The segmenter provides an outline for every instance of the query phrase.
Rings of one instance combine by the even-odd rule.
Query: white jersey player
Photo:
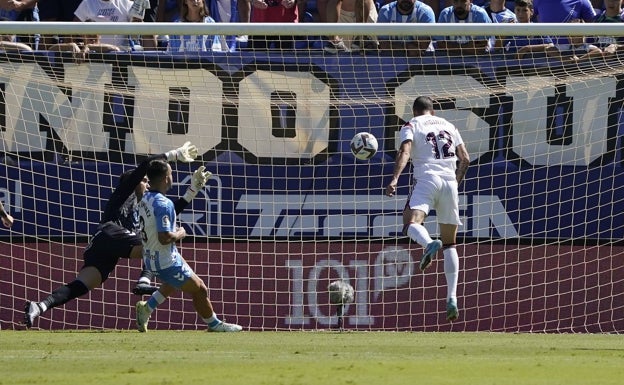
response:
[[[458,312],[456,293],[459,265],[458,254],[455,248],[457,229],[461,223],[459,213],[458,185],[465,176],[470,160],[461,136],[455,126],[444,119],[434,115],[433,102],[430,97],[420,96],[414,101],[413,108],[414,117],[401,128],[400,135],[401,144],[396,159],[392,179],[386,189],[386,195],[392,196],[396,193],[399,177],[411,158],[413,169],[413,183],[403,215],[404,233],[425,248],[419,267],[424,271],[439,250],[443,248],[444,260],[444,270],[447,282],[447,319],[452,321],[458,318]],[[435,209],[440,229],[441,241],[432,239],[423,224],[426,217],[431,209]]]
[[[222,322],[217,316],[208,297],[208,290],[205,284],[194,272],[179,253],[175,243],[186,236],[186,232],[183,227],[176,227],[176,214],[173,202],[164,195],[173,185],[172,169],[168,163],[156,159],[150,163],[146,173],[151,189],[145,193],[138,207],[143,247],[143,256],[145,265],[164,283],[147,301],[139,301],[136,306],[137,314],[137,327],[139,331],[146,332],[148,321],[153,310],[177,289],[192,295],[195,310],[208,326],[210,331],[229,332],[242,331],[242,326]],[[202,166],[193,175],[193,185],[198,189],[203,188],[207,180],[212,174]]]

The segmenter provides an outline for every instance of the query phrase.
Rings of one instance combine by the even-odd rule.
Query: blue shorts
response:
[[[190,279],[195,273],[185,261],[179,259],[171,266],[165,269],[157,271],[153,271],[154,275],[158,277],[161,281],[170,285],[178,289],[180,289],[184,283]]]

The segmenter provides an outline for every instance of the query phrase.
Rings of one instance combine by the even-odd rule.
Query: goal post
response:
[[[613,24],[330,24],[60,23],[28,23],[28,34],[71,35],[113,34],[296,36],[294,47],[259,51],[237,46],[232,51],[171,53],[164,51],[93,53],[81,57],[65,52],[7,50],[0,53],[0,200],[16,221],[11,229],[0,227],[0,328],[20,330],[25,300],[41,300],[59,285],[72,281],[82,265],[82,253],[120,174],[150,155],[165,152],[190,141],[198,146],[201,156],[193,164],[173,164],[175,184],[169,196],[182,195],[195,169],[202,164],[215,175],[178,219],[189,236],[179,244],[181,253],[209,288],[211,301],[220,317],[251,330],[313,330],[337,328],[336,307],[329,302],[328,284],[342,278],[355,288],[354,302],[345,307],[342,327],[353,330],[555,332],[624,332],[624,213],[624,147],[624,67],[622,49],[580,61],[536,52],[521,58],[500,49],[474,56],[425,51],[419,57],[367,47],[359,52],[324,52],[321,35],[383,36],[624,36],[624,30]],[[382,194],[392,174],[400,126],[411,118],[411,103],[420,94],[433,97],[437,114],[459,127],[472,161],[460,190],[460,212],[463,224],[458,231],[460,319],[451,324],[445,320],[446,282],[441,254],[423,274],[417,267],[423,249],[402,235],[402,213],[411,185],[407,171],[401,177],[396,198]],[[133,329],[135,296],[130,292],[140,271],[140,261],[123,259],[105,284],[79,299],[45,313],[34,326],[43,329]],[[205,329],[189,298],[177,293],[153,312],[150,329]],[[379,140],[379,150],[369,161],[356,160],[348,145],[357,132],[369,132]],[[0,35],[23,35],[24,23],[1,22]],[[438,236],[435,211],[425,221],[429,232]]]

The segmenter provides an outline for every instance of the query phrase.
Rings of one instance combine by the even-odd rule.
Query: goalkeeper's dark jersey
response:
[[[149,157],[144,161],[138,165],[136,169],[132,171],[129,177],[121,181],[119,185],[114,191],[108,201],[104,210],[100,223],[114,222],[128,230],[135,231],[138,227],[138,216],[136,208],[137,202],[134,190],[141,181],[145,177],[150,161],[159,159],[166,160],[165,154],[157,154]]]

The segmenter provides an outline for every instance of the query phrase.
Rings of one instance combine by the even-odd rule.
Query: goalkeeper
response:
[[[102,285],[116,266],[120,258],[128,258],[141,259],[143,251],[136,207],[148,187],[148,182],[145,176],[150,162],[157,159],[172,161],[192,162],[197,156],[197,148],[188,141],[182,147],[159,155],[150,156],[135,169],[122,174],[118,185],[107,202],[96,232],[91,238],[83,253],[84,264],[74,281],[56,288],[53,292],[40,302],[27,301],[25,306],[24,323],[28,328],[32,327],[33,321],[47,310],[64,304],[73,299],[83,296],[91,290]],[[175,203],[175,210],[179,213],[190,203],[197,193],[204,185],[207,179],[199,176],[196,172],[193,176],[191,185],[183,197]],[[145,278],[149,281],[151,275]]]

